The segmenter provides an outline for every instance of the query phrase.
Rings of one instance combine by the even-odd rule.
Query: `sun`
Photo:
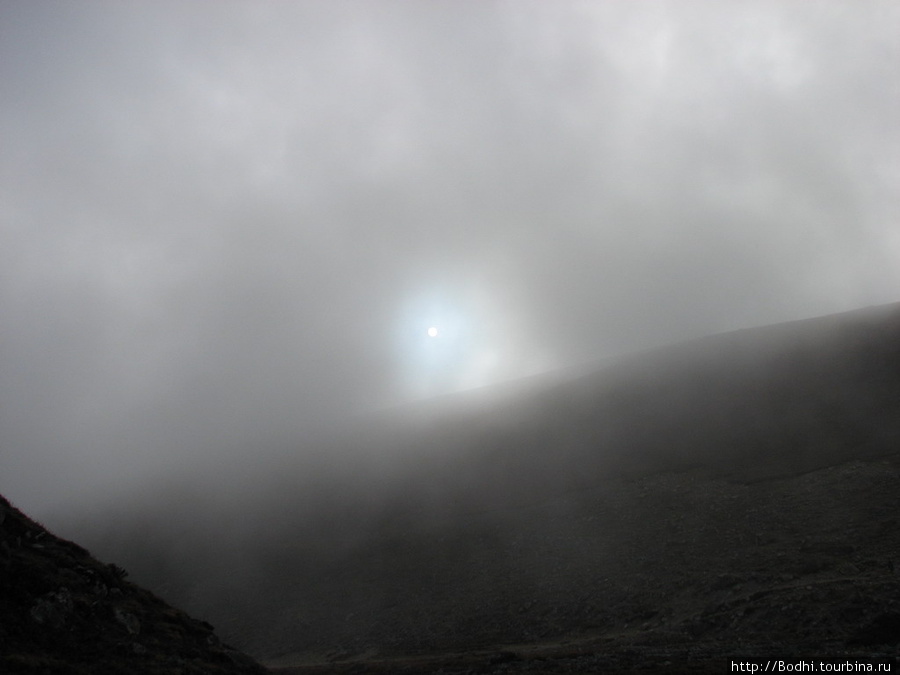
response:
[[[435,326],[430,326],[427,330],[427,335],[432,338],[436,338],[438,335],[438,328]]]

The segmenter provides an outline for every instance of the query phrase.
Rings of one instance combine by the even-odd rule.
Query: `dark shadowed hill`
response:
[[[216,466],[201,484],[170,485],[162,510],[135,505],[80,530],[108,555],[127,562],[136,578],[178,604],[212,618],[233,642],[260,658],[287,666],[348,663],[380,672],[399,672],[399,662],[384,659],[437,653],[466,655],[458,672],[525,672],[542,657],[544,672],[616,671],[653,663],[719,662],[733,656],[855,655],[860,658],[895,658],[900,641],[899,524],[900,502],[900,303],[850,313],[726,334],[624,357],[595,370],[490,396],[462,396],[404,409],[303,452],[274,455],[248,451],[258,468]],[[409,672],[428,672],[432,665],[409,665]],[[177,517],[189,502],[192,520]]]
[[[249,657],[221,643],[210,625],[175,609],[151,593],[125,580],[126,571],[112,564],[101,564],[80,546],[52,535],[0,497],[0,673],[97,674],[258,674],[267,672]]]

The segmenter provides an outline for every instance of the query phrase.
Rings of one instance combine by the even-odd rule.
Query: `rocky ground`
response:
[[[900,454],[877,459],[854,461],[804,474],[748,483],[704,476],[699,470],[652,475],[532,506],[528,518],[501,513],[475,514],[465,526],[466,536],[480,532],[482,551],[454,549],[453,533],[437,526],[410,545],[408,537],[361,555],[356,564],[333,569],[326,592],[335,591],[332,603],[321,614],[341,613],[343,623],[318,625],[313,615],[303,621],[307,651],[272,659],[269,666],[281,673],[385,673],[728,672],[733,659],[826,659],[896,664],[900,651],[900,552]],[[404,566],[426,561],[428,591],[385,586],[377,570],[393,569],[399,578],[411,578]],[[394,608],[370,601],[390,594]],[[361,568],[370,570],[368,580],[356,578]]]
[[[135,674],[174,675],[230,673],[245,675],[264,673],[265,669],[244,654],[220,642],[210,624],[192,618],[125,579],[127,572],[113,564],[101,564],[80,546],[52,535],[0,497],[0,674],[31,673],[78,675],[111,674]]]

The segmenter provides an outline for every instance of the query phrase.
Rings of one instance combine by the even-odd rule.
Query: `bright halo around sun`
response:
[[[481,284],[460,281],[454,288],[449,284],[435,284],[430,289],[420,281],[399,306],[393,334],[398,367],[397,382],[398,398],[404,400],[422,399],[475,388],[549,369],[549,360],[530,343],[527,331],[519,330],[512,318],[517,304],[501,295],[496,296]]]

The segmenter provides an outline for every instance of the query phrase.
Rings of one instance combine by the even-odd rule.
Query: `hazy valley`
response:
[[[0,674],[78,675],[224,673],[517,673],[731,672],[733,658],[832,658],[896,664],[900,625],[897,523],[900,438],[900,85],[900,4],[894,0],[585,2],[581,0],[393,0],[0,2]]]
[[[893,568],[900,560],[897,529],[900,422],[900,305],[894,305],[716,336],[622,358],[590,372],[506,388],[502,395],[459,395],[393,412],[303,450],[250,448],[244,457],[209,465],[201,481],[173,480],[94,511],[60,518],[61,527],[100,557],[127,567],[134,580],[216,626],[222,637],[269,665],[339,668],[404,656],[463,653],[499,672],[536,663],[522,654],[557,654],[541,666],[551,672],[568,657],[590,669],[693,660],[715,663],[731,654],[896,653],[900,622],[900,585]],[[410,665],[410,672],[427,672],[431,665]]]

